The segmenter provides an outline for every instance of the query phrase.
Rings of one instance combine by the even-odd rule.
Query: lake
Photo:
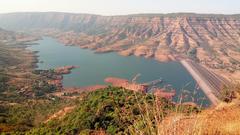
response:
[[[55,39],[48,37],[43,37],[42,40],[37,41],[38,45],[33,45],[28,48],[34,51],[38,51],[39,61],[43,61],[37,64],[39,69],[49,69],[64,66],[70,65],[79,66],[79,68],[73,69],[71,74],[64,75],[63,83],[64,87],[71,87],[86,86],[98,84],[105,84],[103,80],[107,77],[118,77],[127,79],[131,80],[135,75],[140,74],[142,75],[136,81],[140,83],[145,82],[149,82],[161,78],[163,79],[163,83],[159,86],[167,85],[170,84],[176,91],[178,95],[174,100],[177,101],[180,94],[181,93],[186,90],[191,92],[197,103],[205,105],[210,104],[201,90],[202,89],[196,90],[196,83],[192,77],[184,67],[178,62],[173,62],[161,63],[153,59],[147,59],[142,57],[130,56],[127,57],[121,56],[116,53],[111,53],[97,54],[90,50],[86,49],[82,49],[76,46],[66,46]]]

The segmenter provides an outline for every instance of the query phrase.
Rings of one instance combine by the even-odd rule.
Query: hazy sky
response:
[[[108,15],[142,13],[159,13],[186,12],[209,13],[220,13],[229,14],[240,13],[240,0],[0,0],[0,13],[26,11],[59,11],[63,12],[86,13],[91,13],[95,14]]]

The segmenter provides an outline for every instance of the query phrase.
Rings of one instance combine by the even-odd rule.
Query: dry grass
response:
[[[240,87],[234,87],[234,91],[236,92],[236,98],[229,103],[225,103],[223,102],[219,104],[219,105],[215,107],[211,107],[201,111],[200,113],[191,112],[186,114],[183,109],[177,107],[176,110],[170,111],[167,115],[163,116],[161,109],[161,105],[157,103],[153,106],[154,110],[150,112],[148,111],[150,107],[146,104],[145,108],[140,108],[148,112],[142,116],[144,123],[145,128],[141,128],[134,126],[131,130],[131,134],[142,135],[240,135],[240,100],[239,91],[240,89],[235,89]],[[154,116],[154,120],[152,120],[151,116]]]
[[[175,114],[171,116],[166,117],[161,123],[161,131],[158,135],[167,135],[165,134],[172,135],[221,135],[236,135],[240,134],[240,103],[236,101],[235,101],[230,104],[223,103],[219,105],[215,108],[212,108],[205,110],[198,114],[193,114],[189,116],[187,116],[180,114]]]

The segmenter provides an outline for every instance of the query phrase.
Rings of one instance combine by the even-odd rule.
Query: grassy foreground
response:
[[[177,110],[181,109],[181,112],[185,112],[187,115],[190,112],[197,112],[199,109],[183,106],[178,106],[165,99],[158,99],[151,94],[146,94],[138,93],[120,88],[107,87],[109,88],[93,91],[95,92],[84,93],[77,99],[73,102],[72,102],[67,105],[75,108],[67,113],[63,113],[57,117],[52,118],[46,122],[47,118],[44,120],[37,117],[31,121],[42,120],[41,124],[35,125],[30,129],[25,129],[25,131],[20,131],[20,130],[8,133],[12,134],[37,134],[41,135],[50,134],[68,134],[72,135],[77,134],[114,134],[152,134],[158,132],[158,125],[156,124],[163,120],[166,116]],[[36,109],[40,112],[48,112],[48,107],[50,111],[51,106],[47,105],[45,106],[41,106],[42,110]],[[27,109],[25,112],[23,111],[22,113],[28,113]],[[51,116],[49,112],[47,116]],[[33,116],[36,113],[32,113]]]
[[[36,100],[17,105],[10,105],[7,115],[1,122],[0,127],[2,134],[29,135],[100,135],[98,134],[107,135],[124,134],[133,135],[203,135],[208,134],[231,135],[240,134],[239,124],[240,126],[240,103],[238,98],[234,99],[228,103],[222,103],[216,107],[203,110],[198,108],[186,105],[175,104],[163,98],[157,98],[151,94],[137,93],[126,89],[111,87],[91,92],[85,92],[79,95],[78,99],[66,100],[68,99],[42,100]]]

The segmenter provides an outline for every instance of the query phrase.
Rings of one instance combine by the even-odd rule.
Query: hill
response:
[[[31,106],[32,109],[28,111],[23,111],[27,108],[19,105],[9,111],[9,114],[15,113],[16,116],[9,115],[8,120],[9,122],[13,122],[17,120],[18,125],[6,127],[0,125],[0,129],[10,134],[22,134],[33,135],[37,134],[41,135],[48,134],[67,134],[71,135],[80,134],[92,134],[90,135],[101,134],[103,135],[108,134],[141,134],[152,135],[156,134],[163,135],[167,134],[172,135],[219,134],[236,134],[240,133],[239,124],[239,99],[235,99],[230,103],[222,103],[216,107],[212,108],[203,109],[187,104],[177,104],[163,98],[158,98],[151,94],[145,94],[132,91],[121,88],[109,87],[104,89],[100,89],[95,91],[81,93],[79,97],[73,100],[63,100],[59,99],[56,101],[29,102],[27,106]]]
[[[38,128],[33,128],[28,134],[92,134],[104,133],[105,134],[133,134],[138,130],[143,132],[147,134],[151,134],[152,130],[157,130],[155,123],[162,120],[166,116],[177,108],[181,108],[182,112],[191,112],[193,113],[198,111],[198,109],[194,107],[180,106],[176,105],[165,99],[157,98],[150,94],[144,94],[127,90],[121,88],[107,87],[109,88],[102,89],[88,93],[84,97],[73,109],[64,115],[61,115],[50,120],[49,120],[47,124],[44,124]],[[159,114],[157,114],[155,106],[159,106]]]

